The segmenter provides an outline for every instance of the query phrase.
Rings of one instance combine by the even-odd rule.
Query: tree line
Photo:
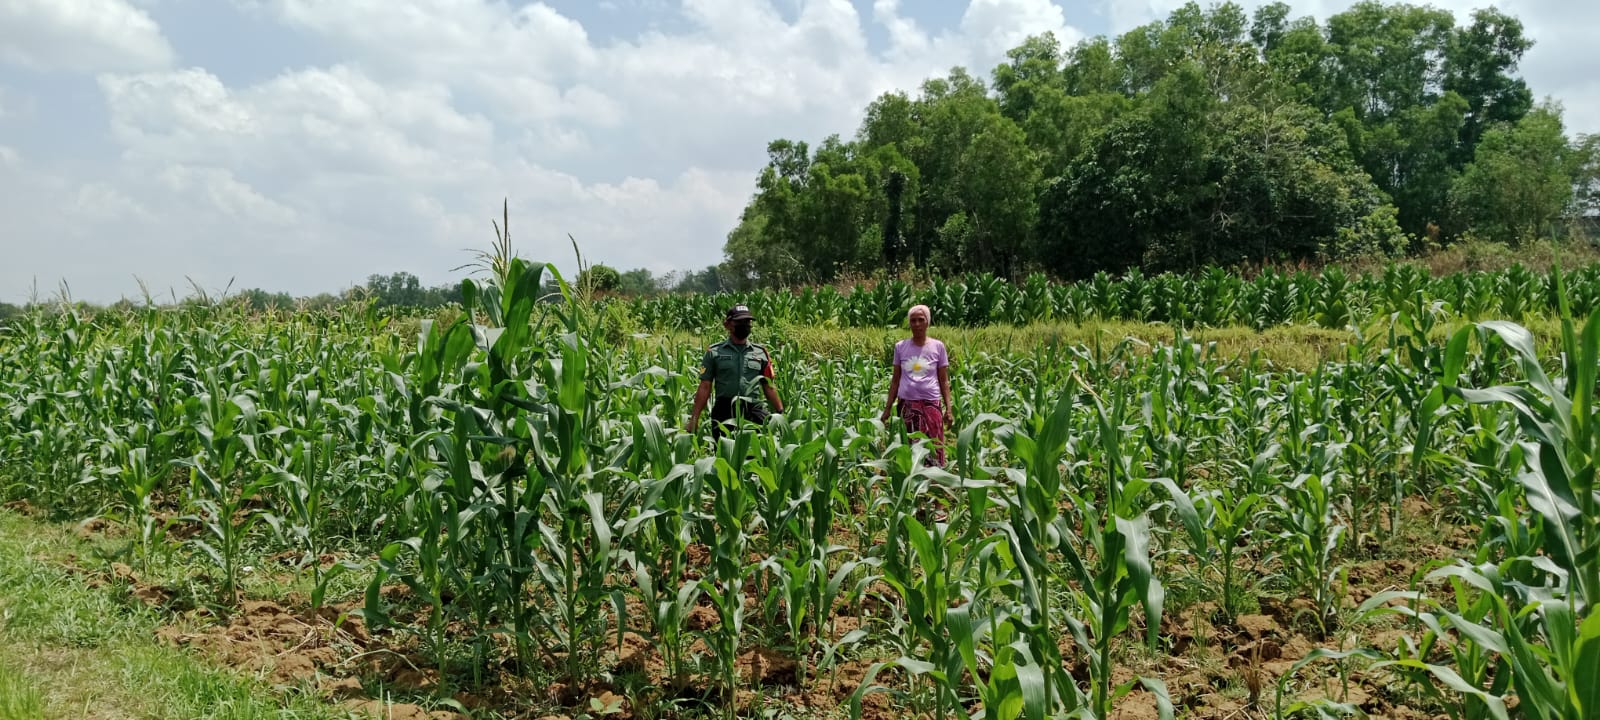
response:
[[[1515,68],[1533,44],[1517,18],[1495,9],[1478,10],[1462,25],[1447,10],[1368,0],[1320,23],[1276,2],[1249,15],[1233,2],[1204,9],[1194,3],[1114,39],[1095,37],[1064,49],[1052,34],[1031,37],[1010,51],[987,83],[960,67],[923,83],[917,93],[887,92],[869,104],[852,139],[831,135],[814,147],[801,140],[775,139],[740,221],[727,237],[717,279],[728,289],[827,282],[843,276],[914,268],[938,275],[980,270],[1012,278],[1038,270],[1066,280],[1134,268],[1157,272],[1213,265],[1400,255],[1471,236],[1513,244],[1556,233],[1565,220],[1595,215],[1596,140],[1566,137],[1558,104],[1538,102]]]
[[[428,309],[462,303],[460,281],[450,282],[428,287],[413,273],[400,271],[389,274],[370,274],[363,285],[353,287],[337,294],[327,293],[298,298],[284,292],[273,292],[253,288],[236,293],[236,298],[256,309],[305,307],[324,308],[355,300],[365,301],[378,308]],[[717,292],[720,288],[716,268],[657,276],[646,269],[620,271],[603,264],[595,264],[588,267],[571,282],[596,296],[608,294],[642,297],[675,292]],[[546,279],[542,296],[559,297],[560,289],[553,279]]]
[[[182,299],[174,296],[172,304],[227,302],[239,303],[256,310],[279,309],[325,309],[360,301],[381,309],[432,309],[462,303],[460,281],[427,286],[412,272],[398,271],[389,274],[371,273],[364,283],[339,291],[297,296],[287,292],[253,288],[216,294],[198,292]],[[672,293],[716,293],[723,289],[719,270],[715,265],[700,270],[654,275],[647,269],[620,271],[603,264],[588,266],[572,283],[592,295],[616,295],[632,297],[647,297]],[[45,300],[32,300],[21,305],[0,302],[0,325],[36,307],[60,304],[61,298]],[[151,297],[141,302],[125,299],[109,304],[113,309],[157,302]],[[560,296],[559,286],[551,278],[546,280],[543,295],[553,298]],[[74,302],[81,307],[98,307],[92,303]]]

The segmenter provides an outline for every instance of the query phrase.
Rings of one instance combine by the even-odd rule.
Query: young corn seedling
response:
[[[1457,576],[1446,576],[1452,588],[1453,607],[1447,607],[1433,598],[1422,598],[1416,593],[1383,593],[1362,604],[1358,611],[1363,618],[1395,613],[1412,618],[1427,630],[1419,639],[1403,638],[1391,668],[1431,700],[1445,707],[1453,720],[1484,720],[1505,715],[1503,698],[1510,686],[1512,675],[1504,659],[1489,648],[1472,640],[1478,627],[1493,624],[1496,598],[1480,591]],[[1459,623],[1470,629],[1468,634],[1445,632],[1444,623]],[[1429,659],[1438,657],[1446,652],[1454,667],[1429,663]],[[1408,605],[1398,606],[1392,603],[1409,598]],[[1421,610],[1419,606],[1430,606],[1430,611]]]
[[[1274,493],[1267,517],[1278,528],[1275,557],[1281,562],[1283,579],[1311,603],[1318,637],[1325,637],[1335,618],[1342,592],[1338,556],[1347,528],[1336,512],[1341,491],[1340,459],[1345,446],[1335,435],[1338,429],[1321,421],[1328,406],[1327,392],[1316,376],[1308,385],[1300,385],[1289,394],[1287,426],[1281,450],[1287,471],[1295,474]]]
[[[1595,397],[1600,369],[1600,317],[1591,316],[1579,336],[1570,317],[1563,317],[1563,345],[1568,363],[1564,387],[1547,377],[1537,358],[1531,333],[1517,325],[1496,321],[1481,323],[1512,350],[1526,379],[1524,384],[1478,389],[1451,387],[1452,391],[1472,404],[1507,404],[1515,410],[1525,437],[1522,467],[1511,470],[1523,488],[1527,502],[1542,523],[1544,551],[1563,573],[1565,590],[1579,611],[1600,602],[1600,488],[1595,479],[1595,458],[1600,455],[1600,428],[1596,424]]]
[[[378,553],[374,574],[366,589],[362,615],[373,628],[393,626],[395,621],[387,612],[382,598],[385,581],[396,576],[429,608],[426,624],[422,631],[436,666],[443,667],[445,654],[444,637],[447,584],[446,566],[453,538],[445,533],[445,517],[447,513],[444,487],[449,478],[448,473],[426,458],[425,447],[435,443],[443,433],[436,431],[418,437],[409,450],[409,467],[415,475],[415,491],[403,501],[402,510],[407,526],[415,534],[386,546]],[[414,557],[408,564],[403,558],[406,553]]]
[[[1077,584],[1078,608],[1085,620],[1066,615],[1067,626],[1078,645],[1088,656],[1092,686],[1088,706],[1095,717],[1109,717],[1115,703],[1139,683],[1154,697],[1162,718],[1170,718],[1173,711],[1165,684],[1160,679],[1143,677],[1112,687],[1114,641],[1131,627],[1132,611],[1142,609],[1147,645],[1153,648],[1157,642],[1165,592],[1151,565],[1147,491],[1152,483],[1141,475],[1143,465],[1125,443],[1121,421],[1125,414],[1125,398],[1118,394],[1109,408],[1095,398],[1095,415],[1101,454],[1096,464],[1104,468],[1104,486],[1097,488],[1085,486],[1069,494],[1081,519],[1083,531],[1077,542],[1062,542],[1060,548],[1066,559],[1067,578]]]
[[[1314,619],[1319,637],[1326,637],[1338,607],[1341,590],[1337,581],[1340,571],[1335,558],[1344,537],[1345,526],[1339,522],[1334,510],[1333,486],[1336,479],[1322,470],[1312,469],[1300,473],[1282,486],[1282,492],[1272,498],[1271,515],[1281,529],[1277,539],[1277,557],[1282,562],[1284,575],[1297,591],[1311,600]]]
[[[138,528],[133,548],[143,570],[148,573],[153,552],[165,541],[165,525],[156,519],[152,502],[154,492],[162,479],[161,474],[151,467],[148,458],[150,448],[146,444],[133,448],[128,440],[116,439],[112,443],[120,465],[106,470],[119,481],[116,487],[126,519]],[[144,426],[139,426],[131,440],[136,443],[143,437],[150,437]]]
[[[1052,553],[1060,553],[1071,559],[1075,556],[1068,539],[1075,535],[1061,512],[1064,490],[1061,466],[1071,436],[1075,399],[1072,393],[1064,389],[1044,417],[1033,415],[1026,428],[1011,426],[996,432],[1012,455],[1020,460],[1025,471],[1013,475],[1016,491],[1008,498],[1009,520],[1007,537],[1014,546],[1012,550],[1020,576],[1019,601],[1025,611],[1016,620],[1032,645],[1032,654],[1043,668],[1043,680],[1050,708],[1062,704],[1067,711],[1077,708],[1082,694],[1062,667],[1062,660],[1057,640],[1061,629],[1055,626],[1057,582]]]
[[[1241,601],[1250,594],[1239,589],[1238,564],[1241,550],[1245,547],[1258,521],[1264,501],[1261,495],[1247,489],[1264,483],[1275,449],[1269,449],[1268,453],[1252,462],[1241,483],[1228,483],[1195,499],[1205,530],[1204,534],[1212,549],[1203,555],[1220,567],[1222,583],[1219,589],[1219,607],[1226,623],[1234,623],[1242,610]]]
[[[994,535],[972,548],[958,548],[951,542],[949,526],[940,522],[928,528],[908,513],[899,517],[911,554],[904,559],[885,564],[883,577],[905,604],[905,618],[913,633],[903,643],[901,656],[890,661],[875,663],[867,672],[862,683],[851,699],[852,718],[861,718],[862,700],[868,693],[886,690],[874,682],[877,674],[887,667],[899,667],[913,679],[926,678],[932,685],[932,703],[913,702],[913,712],[928,712],[939,718],[962,715],[962,673],[965,667],[963,645],[972,650],[980,640],[968,614],[958,613],[953,622],[950,613],[971,603],[976,590],[969,584],[974,564],[990,554],[988,548],[1003,541],[1001,535]],[[913,691],[908,695],[915,700],[921,695]]]
[[[1430,573],[1430,579],[1458,579],[1457,594],[1482,593],[1481,598],[1468,608],[1469,614],[1457,614],[1426,595],[1412,592],[1383,593],[1362,604],[1362,612],[1398,612],[1413,616],[1428,629],[1422,644],[1428,646],[1442,638],[1454,638],[1450,651],[1455,667],[1428,661],[1421,652],[1374,664],[1374,669],[1390,666],[1429,673],[1462,698],[1460,717],[1488,717],[1505,720],[1511,717],[1502,693],[1515,694],[1520,715],[1541,720],[1563,720],[1592,717],[1592,710],[1600,706],[1600,687],[1591,679],[1600,662],[1600,615],[1579,616],[1570,600],[1543,588],[1530,588],[1504,579],[1496,566],[1457,564]],[[1385,603],[1404,597],[1419,603],[1430,610],[1385,607]],[[1461,583],[1473,587],[1466,592]]]
[[[622,562],[633,568],[636,594],[645,606],[649,629],[658,642],[670,682],[681,685],[686,680],[683,653],[686,620],[702,594],[699,582],[685,578],[686,555],[691,536],[690,516],[695,510],[694,501],[700,496],[693,465],[677,462],[663,423],[653,415],[634,417],[634,446],[645,463],[646,477],[639,479],[642,500],[639,514],[629,519],[630,534],[637,539],[633,548],[622,551]]]
[[[718,614],[719,624],[700,633],[716,664],[718,689],[725,717],[732,718],[737,714],[736,693],[739,680],[738,656],[745,615],[745,583],[752,569],[747,560],[749,541],[746,528],[747,519],[755,512],[755,498],[745,473],[745,462],[753,438],[751,432],[736,432],[733,437],[723,437],[716,456],[700,460],[696,465],[696,473],[710,493],[712,510],[711,516],[699,524],[701,542],[711,548],[710,574],[701,580],[701,588]]]
[[[229,399],[222,389],[218,368],[207,368],[209,391],[186,401],[190,419],[202,441],[203,453],[176,462],[190,469],[190,489],[188,501],[197,512],[184,519],[202,524],[205,533],[190,541],[215,563],[223,573],[218,590],[222,601],[227,607],[236,604],[240,556],[245,538],[262,515],[253,504],[259,494],[273,485],[274,479],[270,474],[253,477],[248,467],[254,447],[253,438],[249,433],[255,426],[256,412],[254,402],[242,395]],[[242,484],[233,484],[246,477]]]
[[[1521,384],[1479,389],[1456,387],[1453,372],[1441,379],[1453,394],[1472,404],[1507,404],[1515,410],[1525,437],[1506,456],[1534,514],[1520,522],[1538,521],[1539,555],[1524,551],[1493,565],[1460,564],[1435,571],[1432,576],[1457,578],[1485,595],[1490,603],[1490,623],[1483,624],[1447,610],[1415,614],[1439,637],[1446,625],[1466,641],[1500,657],[1521,711],[1539,719],[1590,717],[1600,708],[1600,686],[1592,680],[1593,668],[1600,667],[1600,617],[1591,610],[1600,598],[1600,498],[1595,481],[1595,459],[1600,447],[1594,400],[1600,377],[1600,319],[1592,315],[1579,334],[1562,299],[1562,344],[1567,362],[1564,385],[1551,381],[1538,360],[1531,333],[1519,326],[1498,320],[1480,323],[1511,350],[1525,379]],[[1452,689],[1479,700],[1495,718],[1508,717],[1500,697],[1465,679],[1457,669],[1404,657],[1397,663],[1431,672]],[[1459,369],[1464,361],[1467,327],[1452,342],[1445,365]],[[1481,676],[1475,653],[1467,652],[1467,677]],[[1410,594],[1437,607],[1440,603]],[[1376,596],[1366,607],[1379,607]],[[1553,285],[1562,287],[1559,272]],[[1456,653],[1458,669],[1464,653]]]

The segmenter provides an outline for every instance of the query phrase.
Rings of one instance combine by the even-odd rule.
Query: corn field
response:
[[[354,653],[384,646],[440,673],[444,707],[455,690],[520,687],[503,711],[626,712],[632,716],[1106,718],[1141,707],[1156,717],[1224,717],[1207,689],[1182,680],[1205,637],[1227,658],[1241,629],[1274,612],[1302,652],[1262,672],[1263,641],[1242,668],[1232,711],[1244,717],[1339,717],[1365,712],[1349,688],[1364,683],[1370,704],[1456,718],[1599,718],[1600,491],[1595,487],[1600,321],[1586,321],[1595,275],[1402,277],[1370,287],[1323,278],[1308,295],[1298,280],[1153,280],[1079,284],[1031,305],[1034,282],[1009,290],[1006,301],[972,310],[971,289],[914,298],[982,322],[1012,310],[1052,313],[1081,291],[1147,321],[1184,313],[1277,321],[1432,300],[1458,281],[1485,317],[1432,344],[1430,313],[1398,313],[1392,332],[1310,372],[1276,368],[1253,356],[1225,357],[1175,331],[1170,345],[1043,346],[1025,355],[952,347],[956,421],[947,468],[927,466],[928,440],[875,420],[889,377],[881,357],[824,358],[770,336],[788,413],[720,440],[682,432],[703,348],[596,342],[598,315],[571,295],[552,303],[536,296],[549,269],[514,261],[495,279],[465,281],[462,319],[397,333],[386,318],[353,310],[252,314],[221,306],[34,312],[0,330],[0,497],[61,518],[104,517],[139,573],[192,567],[198,602],[224,618],[248,599],[247,576],[280,554],[309,588],[310,607],[333,606],[372,634]],[[1460,533],[1450,555],[1407,565],[1399,582],[1352,594],[1352,572],[1377,560],[1416,557],[1419,498]],[[1538,357],[1530,332],[1504,317],[1551,306],[1562,327],[1560,356]],[[780,312],[769,294],[751,305],[794,322],[857,322],[841,296]],[[661,328],[704,324],[715,302],[707,299],[642,315]],[[870,309],[887,324],[914,299],[893,295]],[[1062,318],[1101,312],[1072,298]],[[594,702],[602,687],[621,698],[621,706]],[[1206,282],[1232,287],[1227,305]],[[793,669],[774,679],[762,663]]]
[[[974,274],[954,279],[935,279],[923,286],[894,279],[843,293],[830,285],[789,291],[664,296],[623,301],[648,329],[697,331],[719,327],[723,307],[743,301],[765,322],[794,325],[844,327],[895,327],[903,322],[904,308],[920,303],[943,310],[935,322],[951,326],[1023,325],[1051,321],[1081,323],[1098,321],[1159,322],[1187,328],[1238,326],[1260,329],[1290,324],[1342,329],[1400,312],[1418,312],[1432,307],[1466,320],[1507,319],[1519,322],[1532,316],[1556,314],[1560,299],[1550,276],[1518,264],[1500,272],[1466,271],[1435,277],[1418,266],[1395,263],[1378,273],[1353,276],[1334,266],[1319,273],[1268,269],[1248,280],[1218,267],[1193,276],[1165,273],[1147,277],[1136,268],[1119,277],[1102,272],[1087,280],[1057,284],[1036,273],[1016,285],[991,274]],[[1600,301],[1600,264],[1578,269],[1564,277],[1565,300],[1575,315],[1585,318]]]

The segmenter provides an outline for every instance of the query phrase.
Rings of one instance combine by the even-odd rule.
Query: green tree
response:
[[[1119,272],[1138,265],[1150,271],[1187,269],[1209,264],[1335,256],[1356,252],[1392,252],[1397,233],[1383,233],[1383,195],[1342,148],[1342,133],[1307,105],[1278,101],[1264,106],[1240,100],[1225,100],[1204,90],[1213,81],[1200,63],[1190,60],[1158,83],[1143,107],[1116,122],[1064,177],[1049,183],[1041,201],[1039,230],[1040,255],[1048,269],[1067,277],[1085,277],[1100,270]],[[1354,238],[1339,231],[1362,227]]]
[[[1064,90],[1065,79],[1061,71],[1062,59],[1059,42],[1051,32],[1028,37],[1022,44],[1008,51],[1009,62],[996,67],[993,74],[993,84],[1000,112],[1015,122],[1022,123],[1039,108],[1038,97],[1041,92]]]
[[[724,247],[724,260],[720,267],[710,268],[699,276],[686,276],[675,289],[683,289],[686,282],[691,287],[714,287],[721,289],[724,282],[730,289],[745,290],[767,286],[775,286],[797,281],[804,271],[791,244],[782,241],[767,232],[770,220],[761,207],[753,205],[745,210],[738,225],[730,232]]]
[[[1069,164],[1085,151],[1096,136],[1134,106],[1135,100],[1124,92],[1124,71],[1117,63],[1112,46],[1106,38],[1100,37],[1082,41],[1068,53],[1057,85],[1043,86],[1034,91],[1034,109],[1020,122],[1039,163],[1039,177],[1046,179],[1062,176]]]
[[[669,285],[673,292],[682,293],[691,293],[714,294],[731,289],[724,281],[723,276],[724,272],[717,265],[710,265],[699,271],[688,271],[680,274],[676,273],[669,274],[665,282]]]
[[[815,153],[800,199],[797,226],[792,229],[793,245],[799,252],[810,278],[816,281],[829,281],[842,272],[858,267],[863,259],[878,257],[881,247],[863,248],[861,240],[870,221],[869,213],[873,192],[862,166],[871,164],[857,160],[855,146],[843,143],[837,135],[828,137]]]
[[[1452,186],[1450,196],[1452,206],[1464,226],[1482,237],[1515,245],[1547,235],[1554,229],[1555,222],[1567,212],[1582,168],[1582,155],[1571,146],[1564,134],[1560,108],[1543,104],[1515,123],[1496,125],[1486,131],[1473,159]]]
[[[993,271],[1003,277],[1012,277],[1019,269],[1016,262],[1027,249],[1037,214],[1038,166],[1028,146],[1025,134],[1011,119],[999,114],[988,114],[962,156],[956,181],[960,205],[970,221],[971,232],[967,234],[964,245],[958,247],[961,260],[978,268]]]
[[[1333,60],[1333,51],[1321,27],[1310,17],[1289,19],[1290,7],[1279,1],[1259,8],[1253,18],[1251,37],[1285,97],[1300,102],[1315,104],[1326,100],[1328,89],[1334,86],[1334,75],[1337,67]],[[1331,113],[1333,104],[1324,102],[1323,108]]]
[[[1496,9],[1479,10],[1462,26],[1451,13],[1431,6],[1364,0],[1320,23],[1277,1],[1248,14],[1239,3],[1184,4],[1166,17],[1118,36],[1085,39],[1066,51],[1052,34],[1030,36],[1010,50],[986,83],[963,67],[926,80],[914,92],[887,92],[869,103],[851,142],[829,137],[814,149],[799,141],[774,140],[751,202],[725,246],[725,280],[745,287],[827,280],[842,272],[911,263],[939,273],[986,271],[1012,276],[1039,266],[1065,275],[1137,266],[1168,270],[1237,260],[1389,254],[1418,234],[1453,236],[1464,221],[1451,207],[1453,189],[1491,126],[1514,125],[1527,114],[1529,90],[1515,72],[1531,43],[1518,19]],[[1575,209],[1593,195],[1573,194]]]
[[[285,292],[274,293],[258,288],[252,288],[240,292],[235,296],[237,300],[244,303],[252,309],[257,310],[265,310],[269,308],[288,309],[293,309],[296,305],[294,298]]]
[[[412,273],[400,271],[387,276],[375,274],[369,276],[365,288],[374,299],[377,306],[382,307],[398,306],[405,307],[416,307],[423,304],[423,289],[419,278]]]
[[[602,264],[594,264],[581,271],[577,279],[577,285],[587,293],[611,293],[617,291],[622,285],[622,275],[615,268]]]
[[[981,81],[960,67],[951,70],[947,77],[930,79],[923,84],[921,96],[916,103],[920,139],[908,155],[920,171],[916,214],[909,239],[917,266],[924,267],[934,261],[948,270],[955,267],[963,249],[942,243],[939,229],[951,215],[963,211],[959,180],[963,158],[976,135],[988,125],[986,117],[999,114],[998,106]]]
[[[1471,25],[1456,30],[1451,36],[1445,52],[1442,87],[1467,101],[1468,110],[1461,128],[1455,164],[1462,165],[1471,160],[1474,150],[1487,128],[1497,123],[1515,123],[1533,107],[1532,94],[1524,80],[1513,75],[1521,58],[1534,44],[1525,36],[1521,22],[1497,9],[1488,8],[1474,11]]]
[[[902,260],[906,257],[906,249],[902,232],[904,200],[906,187],[906,174],[897,170],[890,170],[884,190],[888,206],[888,211],[882,233],[882,256],[886,267],[892,272],[897,272],[901,267]]]
[[[622,294],[634,297],[643,297],[658,294],[661,290],[661,281],[646,268],[638,268],[621,273],[617,290]]]
[[[1580,135],[1571,145],[1576,155],[1573,161],[1575,172],[1573,204],[1568,214],[1574,219],[1579,221],[1600,219],[1600,135]]]
[[[865,109],[864,117],[856,136],[857,141],[865,148],[874,149],[886,146],[897,146],[902,153],[910,153],[919,145],[920,133],[915,115],[918,110],[912,101],[903,91],[882,94]]]

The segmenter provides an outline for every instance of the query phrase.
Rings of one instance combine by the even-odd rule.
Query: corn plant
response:
[[[165,541],[166,524],[156,521],[153,504],[153,495],[162,479],[158,464],[153,468],[149,460],[150,445],[132,446],[143,438],[151,438],[145,442],[153,442],[161,436],[150,437],[147,427],[140,426],[130,439],[115,438],[111,443],[117,464],[104,472],[118,481],[116,487],[125,520],[137,528],[134,544],[134,549],[143,570],[149,572],[153,555]]]
[[[1020,575],[1020,603],[1026,612],[1016,619],[1032,646],[1032,653],[1043,667],[1043,680],[1050,704],[1063,703],[1068,710],[1080,704],[1080,694],[1068,675],[1060,670],[1062,663],[1056,638],[1061,629],[1054,627],[1056,583],[1056,572],[1049,558],[1052,553],[1065,553],[1070,560],[1075,556],[1067,540],[1074,535],[1061,513],[1061,500],[1065,489],[1059,468],[1071,434],[1075,396],[1064,391],[1044,416],[1035,415],[1025,427],[1007,427],[998,432],[1003,443],[1024,464],[1023,472],[1015,474],[1016,490],[1009,509],[1009,534]]]
[[[1363,604],[1358,610],[1364,616],[1374,617],[1386,613],[1400,614],[1414,618],[1427,631],[1419,638],[1404,637],[1391,667],[1413,687],[1450,710],[1451,717],[1458,720],[1477,720],[1505,716],[1503,697],[1510,686],[1512,676],[1503,659],[1489,647],[1474,641],[1482,627],[1497,620],[1495,596],[1478,591],[1458,575],[1432,576],[1448,580],[1452,586],[1451,604],[1447,605],[1435,598],[1414,597],[1409,605],[1386,608],[1383,604],[1407,597],[1406,593],[1386,593]],[[1451,665],[1430,664],[1429,659],[1437,656],[1442,649],[1450,654]],[[1459,635],[1444,631],[1446,622],[1467,628],[1467,634]],[[1430,604],[1430,612],[1416,609],[1422,603]]]
[[[1516,478],[1523,488],[1528,503],[1543,523],[1544,550],[1567,574],[1564,582],[1577,608],[1586,607],[1600,601],[1600,490],[1594,481],[1594,459],[1600,452],[1600,433],[1595,426],[1594,398],[1600,355],[1600,323],[1592,317],[1578,336],[1569,317],[1563,321],[1563,343],[1568,363],[1564,386],[1558,386],[1544,371],[1535,353],[1531,335],[1519,326],[1494,320],[1479,324],[1512,349],[1526,378],[1526,384],[1482,389],[1451,387],[1463,400],[1476,404],[1507,404],[1515,410],[1527,443]],[[1453,353],[1465,352],[1458,344]]]
[[[1297,474],[1283,485],[1281,494],[1273,496],[1269,516],[1279,528],[1275,555],[1282,564],[1282,574],[1294,589],[1312,601],[1314,619],[1319,635],[1326,636],[1336,613],[1343,588],[1339,584],[1340,571],[1336,555],[1345,536],[1346,527],[1335,514],[1336,476],[1328,472],[1329,466],[1320,462]]]
[[[259,494],[273,485],[275,478],[269,474],[256,474],[253,466],[254,436],[257,414],[254,402],[244,395],[228,397],[222,382],[222,368],[208,368],[205,372],[207,392],[190,397],[186,405],[190,420],[201,440],[202,453],[175,462],[190,469],[189,502],[196,512],[183,519],[201,524],[205,533],[190,541],[217,565],[223,575],[217,588],[222,602],[230,606],[235,603],[241,554],[244,542],[254,524],[263,518],[253,503]]]
[[[1374,665],[1429,673],[1462,698],[1456,717],[1470,718],[1487,717],[1506,720],[1510,717],[1503,694],[1515,694],[1519,710],[1529,717],[1552,720],[1589,717],[1600,704],[1600,692],[1592,681],[1593,669],[1600,665],[1600,622],[1592,612],[1587,618],[1575,612],[1571,599],[1509,581],[1493,565],[1475,566],[1460,563],[1431,573],[1429,579],[1452,579],[1457,597],[1478,595],[1459,614],[1428,595],[1412,592],[1381,593],[1360,608],[1367,613],[1402,613],[1415,618],[1428,630],[1419,645],[1395,658]],[[1434,644],[1446,641],[1454,667],[1429,661]],[[1387,608],[1382,604],[1407,598],[1426,609]]]
[[[975,654],[981,638],[969,611],[976,597],[988,589],[973,581],[976,566],[993,556],[993,549],[1004,541],[1002,535],[993,535],[962,553],[950,540],[950,528],[945,522],[926,526],[908,513],[898,518],[911,553],[883,566],[883,578],[905,604],[904,620],[911,630],[910,636],[901,640],[899,657],[872,665],[851,700],[852,717],[860,718],[862,697],[886,689],[874,683],[877,674],[887,667],[898,667],[913,679],[925,678],[932,684],[931,703],[916,702],[921,693],[902,693],[913,700],[913,707],[939,718],[962,714],[961,685],[966,658]],[[1038,691],[1033,703],[1035,712],[1045,708],[1042,670],[1032,665],[1038,683],[1028,689]]]
[[[1508,405],[1516,412],[1524,438],[1505,457],[1533,513],[1530,517],[1504,503],[1506,525],[1529,523],[1529,532],[1517,535],[1535,541],[1497,563],[1460,563],[1435,571],[1430,577],[1454,582],[1456,611],[1423,593],[1398,593],[1372,599],[1362,609],[1377,612],[1408,612],[1427,627],[1424,646],[1453,634],[1452,666],[1431,663],[1420,649],[1390,662],[1400,667],[1429,672],[1464,697],[1463,707],[1469,714],[1508,718],[1502,693],[1515,693],[1520,711],[1537,718],[1586,718],[1600,708],[1600,692],[1591,677],[1600,660],[1600,622],[1591,610],[1600,595],[1600,497],[1593,479],[1597,437],[1594,404],[1600,361],[1600,319],[1591,317],[1579,334],[1567,308],[1562,307],[1562,341],[1566,362],[1566,381],[1559,385],[1545,373],[1526,329],[1508,322],[1488,321],[1477,324],[1512,351],[1525,382],[1482,389],[1456,386],[1453,371],[1441,379],[1454,396],[1474,405]],[[1471,328],[1464,328],[1453,338],[1446,366],[1461,368]],[[1396,611],[1384,604],[1396,597],[1407,597],[1423,607]]]
[[[1162,718],[1170,718],[1173,710],[1164,682],[1157,678],[1140,677],[1112,688],[1112,650],[1116,638],[1132,627],[1133,610],[1142,609],[1147,646],[1155,647],[1166,593],[1150,562],[1149,500],[1145,495],[1153,483],[1143,476],[1142,467],[1125,443],[1121,420],[1126,412],[1124,396],[1118,394],[1109,408],[1097,397],[1093,404],[1104,483],[1101,487],[1085,484],[1070,494],[1083,527],[1079,542],[1063,542],[1060,549],[1067,561],[1066,577],[1078,585],[1075,594],[1082,621],[1068,614],[1066,624],[1079,648],[1088,656],[1091,682],[1088,708],[1095,717],[1109,717],[1115,703],[1137,684],[1143,685],[1156,699]],[[1173,487],[1174,498],[1181,493]]]
[[[712,514],[698,523],[700,540],[711,548],[711,572],[701,582],[701,590],[709,598],[719,617],[719,624],[700,634],[715,660],[717,683],[726,717],[733,718],[736,708],[734,700],[738,679],[737,657],[745,620],[744,588],[751,571],[747,558],[749,539],[744,525],[754,510],[754,495],[745,475],[745,462],[752,440],[752,433],[745,431],[721,439],[716,457],[703,459],[696,464],[696,473],[711,493]]]
[[[274,467],[270,462],[266,463],[274,479],[273,484],[284,498],[290,534],[303,553],[301,565],[309,564],[313,574],[312,606],[314,611],[320,608],[327,589],[327,583],[351,567],[345,564],[335,564],[327,575],[323,574],[321,557],[328,542],[324,534],[324,524],[328,510],[325,499],[334,480],[334,464],[337,460],[337,450],[332,434],[323,433],[314,440],[304,440],[292,446],[287,467]],[[268,514],[269,522],[281,522],[276,516]]]
[[[703,593],[698,581],[685,578],[685,561],[692,530],[691,517],[699,491],[694,465],[679,462],[669,442],[664,424],[652,414],[634,418],[634,447],[639,453],[644,477],[639,478],[641,498],[639,514],[628,520],[629,533],[638,538],[635,548],[621,550],[620,562],[633,568],[636,593],[645,606],[649,630],[659,642],[668,677],[677,684],[684,681],[683,643],[687,618]]]

